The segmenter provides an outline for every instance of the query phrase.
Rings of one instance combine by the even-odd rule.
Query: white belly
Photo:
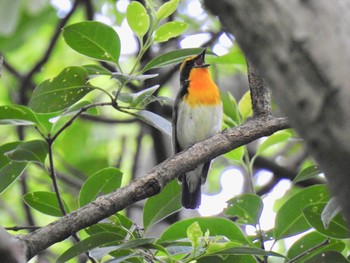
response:
[[[181,101],[178,108],[179,110],[177,120],[177,138],[178,142],[182,149],[187,148],[198,142],[203,141],[219,132],[221,130],[222,122],[222,116],[223,114],[222,105],[210,106],[205,106],[189,107],[182,101]]]

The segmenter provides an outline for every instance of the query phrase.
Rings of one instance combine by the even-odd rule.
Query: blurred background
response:
[[[125,18],[126,9],[130,1],[94,0],[77,1],[61,0],[10,0],[0,0],[0,52],[4,59],[1,71],[0,86],[0,105],[17,104],[27,105],[33,90],[40,82],[55,76],[64,68],[68,66],[97,63],[91,59],[83,56],[68,47],[63,40],[60,29],[66,25],[86,20],[96,20],[111,26],[115,29],[121,40],[121,64],[126,73],[130,71],[140,48],[137,39],[131,31]],[[108,166],[118,167],[123,173],[123,185],[128,184],[133,179],[144,175],[154,167],[172,155],[171,139],[156,129],[135,118],[111,109],[101,108],[98,115],[84,115],[73,123],[58,139],[54,145],[54,155],[57,174],[64,198],[72,209],[77,209],[77,199],[82,185],[86,179],[97,171]],[[275,211],[288,197],[300,187],[308,186],[323,181],[322,175],[311,180],[301,182],[286,195],[287,190],[291,188],[293,178],[303,168],[313,163],[306,152],[303,143],[293,131],[289,130],[283,140],[256,156],[256,149],[267,139],[264,138],[226,154],[213,160],[207,182],[203,188],[202,204],[198,211],[181,210],[153,228],[149,235],[157,235],[170,224],[180,219],[197,215],[207,216],[221,214],[229,199],[245,191],[248,173],[253,172],[256,192],[263,197],[264,208],[260,223],[262,228],[267,230],[273,227]],[[248,87],[246,62],[233,36],[226,33],[217,18],[205,12],[201,2],[196,0],[182,0],[178,9],[170,18],[186,22],[189,26],[185,33],[166,42],[154,44],[143,56],[141,63],[145,64],[153,58],[166,52],[183,48],[206,47],[218,56],[208,55],[207,62],[211,64],[211,72],[223,95],[227,98],[232,95],[238,106],[242,122],[250,116],[251,112],[249,99],[247,95]],[[42,226],[56,219],[28,208],[20,197],[27,192],[51,189],[51,179],[41,167],[31,163],[19,180],[0,195],[0,226]],[[168,98],[164,104],[155,101],[146,108],[170,120],[172,112],[171,99],[174,99],[179,88],[179,66],[170,66],[151,70],[146,73],[158,73],[158,77],[139,83],[130,82],[124,92],[136,92],[157,84],[161,85],[155,95]],[[18,126],[0,126],[0,141],[4,143],[21,140],[37,139],[41,137],[32,127]],[[127,208],[125,212],[137,225],[142,226],[142,211],[144,202],[139,202]],[[108,76],[102,76],[92,80],[93,84],[112,90],[117,86]],[[102,101],[106,98],[93,92],[86,97],[96,101]],[[224,129],[239,124],[225,119]],[[273,105],[274,115],[280,116],[278,109]],[[103,66],[113,70],[113,66],[103,62]],[[163,1],[154,1],[159,6]],[[66,244],[57,244],[58,249]]]

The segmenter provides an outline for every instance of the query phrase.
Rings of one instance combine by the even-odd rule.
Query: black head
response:
[[[195,56],[192,56],[188,58],[183,61],[180,67],[180,82],[181,84],[189,78],[190,72],[193,68],[204,68],[209,66],[209,64],[205,64],[205,55],[206,49],[202,49],[204,50],[199,54]]]

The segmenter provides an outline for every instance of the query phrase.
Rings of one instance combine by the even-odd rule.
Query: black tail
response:
[[[190,193],[186,180],[183,180],[182,183],[182,206],[188,209],[195,209],[199,207],[201,203],[201,180],[198,182],[196,190],[192,193]]]

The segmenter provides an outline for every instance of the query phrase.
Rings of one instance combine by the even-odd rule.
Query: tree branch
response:
[[[257,0],[247,1],[236,1],[222,0],[218,6],[215,1],[205,0],[205,4],[210,11],[219,16],[224,26],[233,34],[248,57],[261,72],[269,84],[274,94],[276,101],[289,119],[292,125],[305,140],[309,150],[326,175],[328,184],[333,194],[337,196],[343,207],[346,219],[350,224],[350,193],[349,189],[350,179],[348,172],[350,168],[350,95],[348,73],[350,66],[350,52],[348,48],[350,44],[350,6],[345,2],[341,1],[331,2],[326,0],[312,1],[290,1],[286,2],[275,0],[261,1]]]
[[[21,253],[21,249],[16,242],[16,239],[8,234],[4,229],[3,227],[0,227],[0,257],[2,262],[11,263],[24,263],[28,261],[26,259],[25,261],[25,256]]]
[[[258,71],[253,65],[250,61],[247,61],[248,71],[248,76],[251,98],[252,102],[253,114],[255,117],[263,115],[271,115],[271,101],[269,92],[267,84],[264,80],[260,73]]]
[[[26,235],[19,236],[20,243],[28,260],[40,252],[53,244],[63,240],[79,230],[90,226],[138,201],[157,194],[168,183],[180,174],[195,168],[199,163],[203,163],[235,148],[244,145],[261,137],[270,135],[279,130],[288,128],[287,120],[284,118],[261,117],[263,118],[253,118],[241,126],[230,129],[216,135],[203,142],[197,144],[187,150],[180,153],[168,159],[152,169],[149,173],[135,180],[130,184],[111,193],[100,197],[89,204],[71,213],[44,227]]]

